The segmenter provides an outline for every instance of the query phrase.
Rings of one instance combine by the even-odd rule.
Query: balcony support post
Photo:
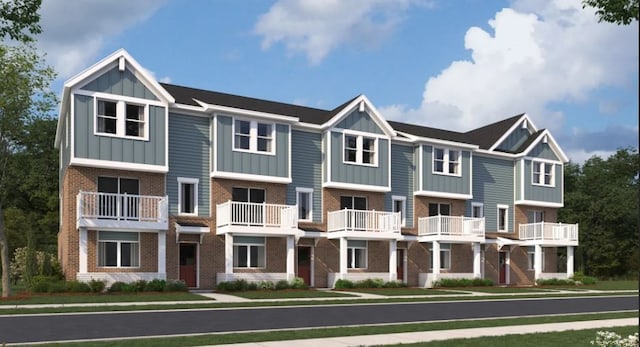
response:
[[[566,265],[567,273],[567,278],[571,278],[574,274],[574,247],[572,246],[567,246],[567,267]]]
[[[542,267],[542,259],[543,255],[542,250],[542,246],[538,244],[534,246],[535,253],[534,254],[534,268],[535,278],[536,282],[540,277],[541,279]]]
[[[396,281],[398,276],[397,275],[397,240],[393,239],[389,241],[389,281]]]
[[[339,270],[339,279],[345,279],[346,275],[348,271],[347,268],[348,268],[347,261],[348,260],[347,253],[347,242],[348,244],[347,238],[343,237],[342,237],[338,240],[340,240],[340,249]]]
[[[472,244],[473,252],[473,270],[474,278],[481,278],[481,246],[479,242],[476,242]]]
[[[226,233],[225,236],[225,281],[229,281],[232,280],[233,268],[233,235],[230,233]]]
[[[440,242],[438,241],[433,241],[432,252],[432,272],[433,276],[432,285],[439,280],[440,268],[441,267],[440,260]]]
[[[88,231],[84,226],[79,229],[79,266],[78,273],[88,273]]]
[[[287,250],[286,251],[287,256],[286,261],[286,266],[287,280],[292,281],[295,277],[295,261],[294,263],[295,255],[295,238],[292,234],[286,237]]]

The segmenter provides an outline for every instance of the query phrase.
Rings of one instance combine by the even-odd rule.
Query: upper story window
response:
[[[312,199],[313,189],[309,188],[304,188],[298,187],[296,189],[297,195],[298,217],[299,221],[305,221],[312,222]]]
[[[349,163],[374,166],[377,165],[376,159],[377,139],[372,137],[367,137],[362,135],[344,134],[344,155],[343,160],[345,163]]]
[[[179,177],[178,180],[179,189],[178,192],[179,210],[179,214],[186,215],[197,215],[198,205],[197,206],[198,196],[198,186],[199,180],[192,178],[187,178]]]
[[[274,133],[275,129],[275,124],[236,119],[234,122],[234,150],[248,151],[262,153],[275,154],[275,147],[273,142],[275,137]]]
[[[97,104],[95,124],[95,133],[99,135],[107,135],[131,138],[147,139],[148,125],[147,116],[148,106],[121,101],[97,99]]]
[[[498,221],[497,219],[498,232],[509,232],[508,225],[508,206],[506,205],[498,205],[497,208],[497,213]]]
[[[551,186],[551,187],[555,185],[554,178],[554,168],[555,164],[546,162],[532,161],[532,183],[535,185]]]
[[[476,218],[480,218],[484,217],[484,212],[483,203],[476,202],[472,202],[471,207],[471,211],[472,217]]]
[[[433,172],[437,173],[453,175],[460,175],[461,171],[460,169],[461,155],[461,151],[443,148],[433,148]]]
[[[404,196],[392,196],[393,212],[398,212],[400,213],[401,221],[401,225],[402,227],[406,226],[406,197]]]

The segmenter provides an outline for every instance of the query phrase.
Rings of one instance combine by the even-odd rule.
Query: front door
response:
[[[303,279],[305,284],[311,286],[311,247],[298,247],[297,261],[298,267],[297,272],[297,276]]]
[[[506,284],[507,282],[506,278],[507,266],[507,252],[499,252],[499,284]]]
[[[397,280],[400,281],[404,281],[404,271],[405,263],[404,265],[405,254],[405,250],[403,249],[397,249]]]
[[[197,254],[197,244],[187,243],[180,243],[180,279],[184,281],[188,287],[197,287],[197,264],[196,260]]]

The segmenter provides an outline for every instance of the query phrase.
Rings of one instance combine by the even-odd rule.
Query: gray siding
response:
[[[557,203],[562,203],[562,194],[563,188],[562,184],[563,166],[559,164],[555,164],[555,176],[555,187],[549,187],[532,184],[532,160],[525,160],[524,183],[524,191],[525,195],[523,199],[527,200]]]
[[[467,202],[467,215],[470,215],[471,206],[471,202],[482,202],[484,205],[484,213],[486,220],[486,229],[488,232],[497,231],[497,204],[509,205],[508,217],[509,231],[515,233],[514,224],[513,189],[514,185],[513,168],[513,160],[494,158],[475,155],[473,161],[473,171],[474,175],[473,188],[473,200]]]
[[[75,95],[75,129],[74,133],[75,139],[75,156],[79,158],[113,161],[153,165],[165,165],[165,107],[149,106],[149,141],[130,139],[108,136],[98,136],[94,134],[94,98],[81,95]]]
[[[371,116],[366,112],[359,112],[357,109],[344,118],[343,120],[339,122],[336,126],[338,128],[354,130],[370,133],[381,134],[385,134],[382,130],[375,122]]]
[[[415,166],[413,163],[413,147],[393,144],[391,144],[391,192],[386,194],[385,199],[385,211],[393,211],[392,200],[392,196],[395,195],[406,197],[406,227],[413,228],[413,213],[414,207],[413,184],[414,170]]]
[[[501,143],[499,144],[497,148],[503,150],[510,151],[514,151],[520,147],[526,140],[530,135],[529,129],[523,129],[522,127],[518,127]]]
[[[126,96],[152,100],[159,100],[142,82],[138,80],[130,70],[126,69],[122,72],[116,67],[83,86],[81,89],[92,91]]]
[[[296,204],[296,187],[313,188],[313,193],[312,210],[313,222],[321,223],[322,217],[322,138],[321,134],[296,130],[292,130],[292,184],[287,185],[287,204],[292,205]]]
[[[461,168],[462,172],[461,176],[456,176],[440,174],[436,174],[432,172],[433,163],[432,156],[433,158],[432,146],[428,145],[423,145],[423,159],[422,168],[423,190],[428,191],[433,191],[446,193],[465,194],[471,194],[470,180],[471,154],[469,151],[462,151],[462,159]]]
[[[289,176],[289,143],[290,129],[289,125],[283,124],[275,124],[276,130],[276,135],[274,142],[276,147],[275,151],[275,155],[251,153],[238,151],[233,151],[233,118],[228,116],[217,116],[216,153],[217,151],[217,170],[219,171],[277,177],[285,178]]]
[[[539,142],[527,155],[533,157],[542,158],[552,160],[560,161],[560,160],[555,154],[551,148],[548,143]]]
[[[519,200],[522,199],[521,188],[522,181],[521,178],[522,176],[521,171],[522,171],[521,167],[523,159],[521,159],[514,162],[514,166],[515,172],[514,171],[515,178],[514,176],[516,189],[515,192],[515,200]]]
[[[178,177],[199,179],[198,186],[198,216],[210,216],[210,200],[209,151],[210,145],[209,134],[210,124],[208,118],[169,113],[169,169],[166,182],[166,191],[169,198],[169,212],[174,215],[178,213]]]
[[[343,163],[343,133],[331,132],[331,181],[336,182],[388,187],[389,179],[389,164],[388,162],[389,140],[383,139],[378,139],[378,159],[378,166],[376,167],[353,164],[347,164]]]

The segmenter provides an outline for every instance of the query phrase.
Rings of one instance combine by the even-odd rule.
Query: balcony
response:
[[[216,212],[217,230],[218,234],[235,233],[239,233],[263,235],[294,235],[297,233],[298,215],[297,205],[285,205],[261,203],[256,203],[230,201],[217,205]]]
[[[480,242],[484,241],[485,233],[485,218],[478,218],[459,216],[438,216],[424,217],[418,219],[418,235],[421,242],[437,241],[460,242]]]
[[[77,196],[77,228],[83,227],[92,229],[111,230],[129,229],[146,230],[168,230],[168,198],[164,196],[152,196],[80,191]]]
[[[519,240],[527,241],[526,244],[548,246],[578,246],[578,224],[568,224],[556,223],[540,222],[536,223],[520,224],[519,229]]]
[[[361,210],[343,209],[343,210],[328,212],[328,238],[338,238],[343,237],[369,239],[396,239],[400,237],[401,217],[399,212],[384,212]]]

